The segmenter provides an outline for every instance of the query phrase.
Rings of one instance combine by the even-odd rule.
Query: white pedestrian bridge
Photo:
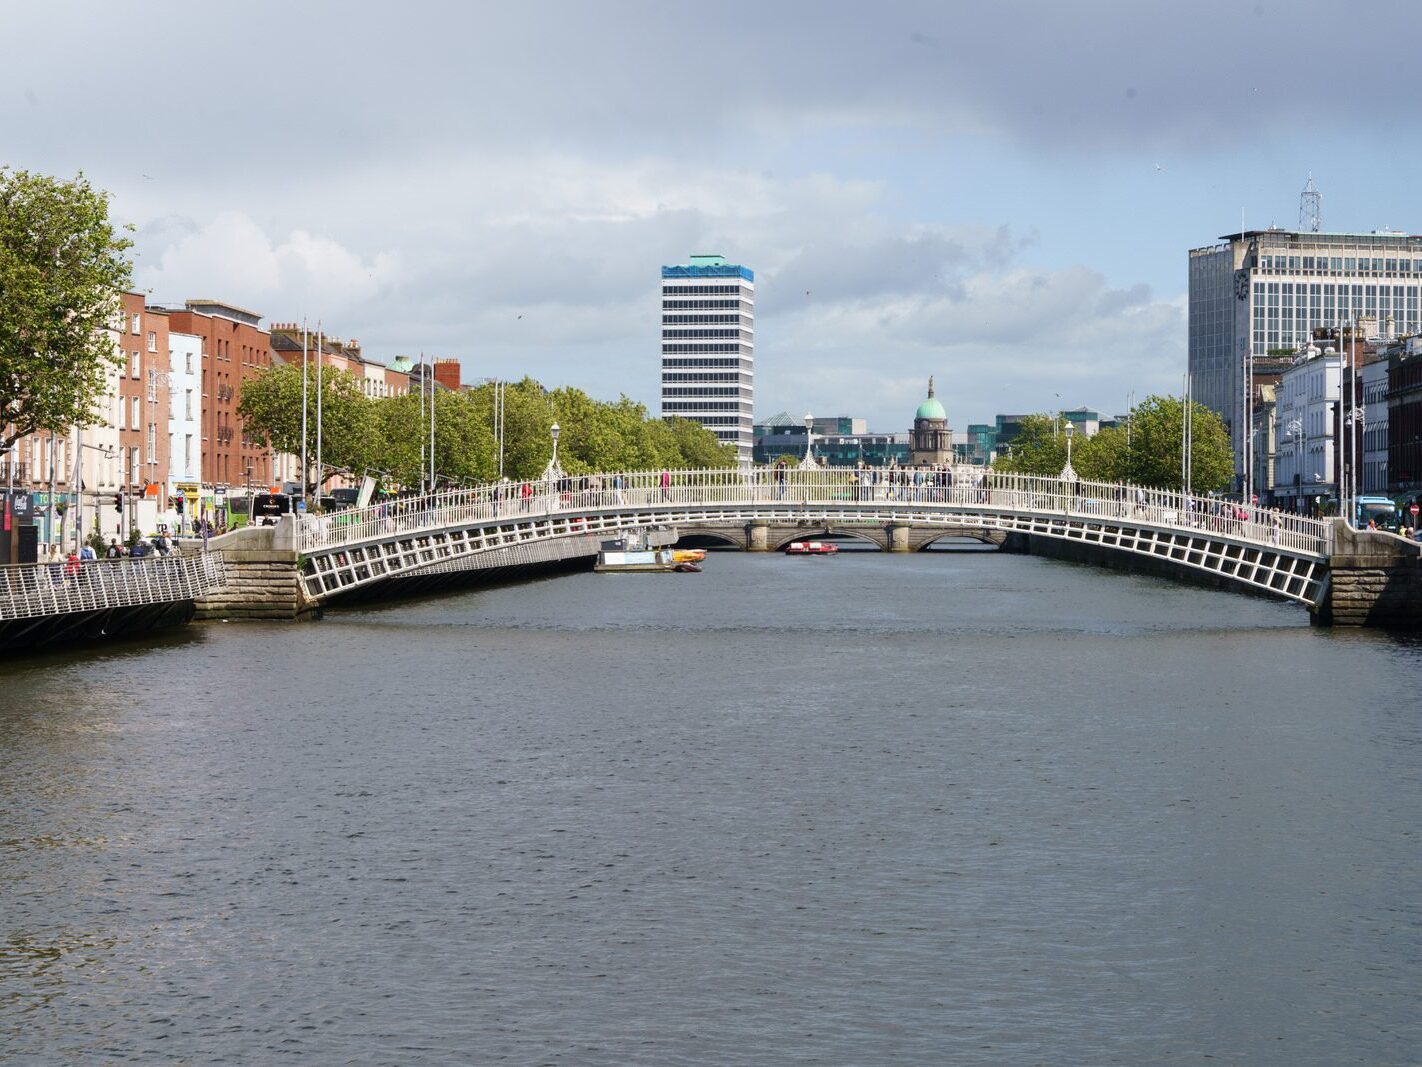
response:
[[[301,519],[296,532],[302,585],[307,599],[316,602],[392,579],[592,556],[601,540],[620,532],[659,527],[721,539],[752,549],[774,550],[790,540],[823,535],[859,537],[895,551],[911,551],[946,537],[1073,542],[1101,551],[1154,559],[1174,573],[1197,572],[1236,586],[1315,606],[1328,573],[1333,533],[1330,523],[1209,498],[1131,486],[992,472],[963,466],[943,475],[906,473],[908,484],[885,480],[882,473],[851,469],[658,471],[568,476],[460,489]]]

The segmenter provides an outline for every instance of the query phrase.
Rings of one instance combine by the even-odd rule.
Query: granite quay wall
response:
[[[208,549],[224,554],[226,581],[224,586],[197,601],[195,618],[199,620],[292,620],[311,610],[313,606],[306,602],[298,576],[298,555],[295,549],[294,526],[288,518],[275,527],[246,527],[210,540]],[[201,551],[201,547],[185,546],[185,551]]]
[[[1422,544],[1385,532],[1353,529],[1339,519],[1334,528],[1334,549],[1323,597],[1313,610],[1313,620],[1320,625],[1422,629]]]

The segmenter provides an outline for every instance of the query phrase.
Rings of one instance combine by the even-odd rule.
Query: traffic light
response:
[[[184,513],[185,505],[185,496],[180,493],[175,498],[175,510],[180,515]]]
[[[123,495],[120,493],[116,493],[114,499],[114,507],[117,512],[122,513],[123,509]]]

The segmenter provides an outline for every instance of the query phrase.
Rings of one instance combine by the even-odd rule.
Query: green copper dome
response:
[[[935,397],[932,377],[930,377],[928,387],[928,397],[918,408],[915,415],[915,420],[928,419],[947,420],[946,412],[942,405]]]
[[[935,397],[929,397],[917,408],[915,419],[937,419],[946,420],[946,412],[941,403]]]

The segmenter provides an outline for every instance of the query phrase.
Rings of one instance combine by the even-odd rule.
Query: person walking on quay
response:
[[[81,548],[79,554],[82,562],[92,562],[97,560],[96,553],[92,545],[86,542]]]
[[[78,550],[74,549],[66,556],[64,572],[67,580],[76,580],[80,572],[80,558]]]
[[[116,538],[110,540],[112,541],[106,551],[106,558],[112,560],[122,558],[124,554],[123,550]]]
[[[63,579],[63,562],[57,545],[51,545],[47,556],[46,561],[52,584],[59,585]]]

